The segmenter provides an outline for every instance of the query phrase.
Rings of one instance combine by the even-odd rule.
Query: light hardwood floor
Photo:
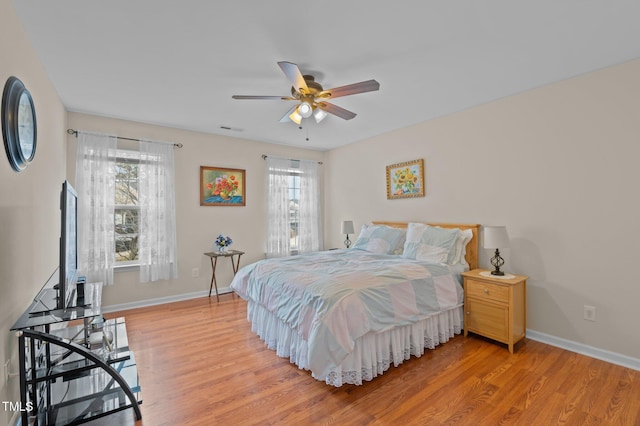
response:
[[[126,316],[130,345],[136,354],[143,397],[141,426],[176,425],[435,425],[640,425],[640,372],[610,364],[527,339],[517,344],[513,355],[502,345],[477,336],[459,336],[418,358],[413,358],[361,386],[347,385],[337,389],[315,380],[310,375],[266,348],[261,340],[251,332],[246,317],[246,302],[227,293],[218,304],[214,298],[203,298],[106,315]],[[94,424],[135,424],[130,410],[102,419]]]

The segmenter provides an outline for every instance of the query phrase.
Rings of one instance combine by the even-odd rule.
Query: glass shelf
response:
[[[126,409],[131,408],[133,405],[124,391],[114,379],[104,370],[97,368],[71,374],[73,375],[63,376],[62,380],[56,380],[52,382],[50,387],[51,403],[49,407],[49,424],[56,425],[64,425],[76,423]],[[129,359],[115,362],[111,365],[125,381],[133,393],[137,403],[143,403],[135,358],[132,353]],[[45,424],[46,407],[41,406],[36,414],[41,424]],[[42,388],[39,400],[47,397],[46,389]]]
[[[112,364],[130,359],[132,355],[128,343],[125,319],[121,317],[105,321],[100,328],[94,328],[93,333],[101,334],[104,332],[108,333],[113,337],[109,348],[103,341],[99,344],[89,346],[85,341],[83,324],[51,330],[49,334],[72,341],[81,345],[88,346],[91,351],[107,363]],[[41,367],[36,370],[35,382],[60,377],[64,378],[72,374],[79,374],[86,370],[100,367],[94,362],[75,352],[54,344],[49,344],[49,353],[50,365],[46,365],[42,362],[38,363]],[[43,347],[38,351],[37,356],[47,350],[42,344]],[[27,379],[27,384],[35,381],[28,380]]]
[[[34,300],[30,307],[24,312],[11,329],[15,331],[23,329],[44,326],[81,319],[95,317],[101,315],[101,307],[102,287],[102,283],[86,283],[84,289],[84,299],[82,304],[78,306],[74,306],[64,309],[55,309],[56,303],[56,290],[49,288],[43,289]]]
[[[115,380],[102,369],[91,369],[87,375],[65,381],[57,381],[52,389],[52,393],[65,395],[62,400],[51,407],[56,424],[68,424],[76,420],[97,417],[103,414],[133,407],[131,402]],[[130,359],[111,364],[125,380],[132,391],[138,403],[142,401],[135,359],[132,355]]]

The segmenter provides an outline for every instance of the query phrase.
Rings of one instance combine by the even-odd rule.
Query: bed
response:
[[[413,356],[420,357],[426,348],[432,349],[463,331],[463,296],[461,272],[478,267],[478,224],[375,222],[363,226],[353,248],[331,250],[288,257],[263,260],[241,268],[232,281],[231,289],[247,302],[247,315],[253,330],[278,356],[288,358],[301,369],[309,370],[314,378],[337,387],[347,384],[361,385]]]

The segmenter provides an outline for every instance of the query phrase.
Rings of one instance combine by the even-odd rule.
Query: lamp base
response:
[[[350,241],[348,234],[346,234],[346,238],[344,242],[344,243],[346,247],[346,248],[350,248],[351,243],[351,239]]]
[[[492,275],[499,276],[503,276],[504,272],[500,270],[500,267],[504,265],[504,259],[500,256],[499,249],[495,249],[495,255],[490,260],[491,265],[495,268],[491,273]]]

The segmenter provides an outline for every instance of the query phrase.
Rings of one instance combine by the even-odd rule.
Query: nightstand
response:
[[[512,354],[514,344],[526,336],[526,284],[527,276],[507,274],[502,278],[490,275],[490,271],[478,269],[462,273],[464,280],[464,335],[467,336],[469,331],[506,344]]]

